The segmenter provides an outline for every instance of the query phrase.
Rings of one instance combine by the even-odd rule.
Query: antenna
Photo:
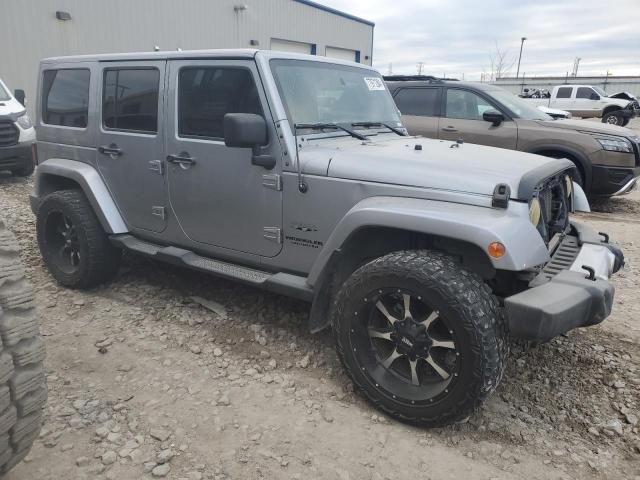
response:
[[[293,127],[294,133],[295,148],[296,158],[296,162],[298,182],[298,188],[301,193],[306,193],[308,190],[308,185],[304,181],[302,176],[302,172],[299,155],[298,137],[297,133],[298,127],[295,123]]]

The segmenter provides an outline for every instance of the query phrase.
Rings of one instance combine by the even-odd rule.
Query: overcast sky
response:
[[[592,74],[603,75],[608,71],[613,75],[640,75],[640,0],[394,0],[318,0],[324,4],[375,22],[374,65],[384,74],[388,73],[389,63],[393,63],[393,73],[416,73],[416,62],[425,62],[425,73],[462,77],[463,72],[466,79],[479,79],[481,72],[490,70],[490,55],[495,52],[496,43],[517,63],[521,37],[526,37],[520,71],[530,75],[564,75],[567,71],[571,72],[575,57],[581,57],[578,75]],[[515,63],[510,74],[515,75],[516,67]]]

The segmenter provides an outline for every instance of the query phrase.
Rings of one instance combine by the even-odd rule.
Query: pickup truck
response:
[[[548,97],[537,98],[529,95],[527,89],[521,97],[527,101],[541,106],[568,111],[575,117],[590,118],[596,117],[601,118],[603,123],[621,126],[625,126],[638,112],[635,107],[634,102],[622,99],[609,97],[606,92],[598,87],[586,85],[560,85],[553,88]]]

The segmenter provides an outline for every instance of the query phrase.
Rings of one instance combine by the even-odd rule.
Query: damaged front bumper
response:
[[[564,238],[557,247],[551,260],[530,284],[531,288],[505,299],[505,311],[510,331],[511,337],[534,341],[545,341],[575,328],[590,326],[600,323],[611,314],[615,288],[609,281],[610,276],[622,268],[624,264],[624,257],[620,249],[609,243],[606,235],[596,233],[587,226],[572,222],[572,233]]]

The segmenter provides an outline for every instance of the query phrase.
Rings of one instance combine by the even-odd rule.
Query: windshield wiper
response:
[[[351,124],[351,126],[356,127],[374,127],[379,126],[384,127],[395,133],[400,136],[407,136],[407,134],[401,130],[388,124],[381,122],[356,122]]]
[[[294,125],[295,130],[302,129],[319,130],[330,129],[334,129],[341,130],[347,133],[353,137],[367,142],[368,138],[367,137],[357,133],[354,131],[342,125],[337,124],[333,123],[313,123],[311,124],[298,124]]]

